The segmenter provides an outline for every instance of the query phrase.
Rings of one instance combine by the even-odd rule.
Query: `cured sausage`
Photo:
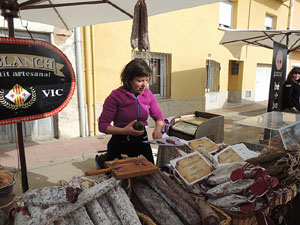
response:
[[[76,209],[76,210],[72,212],[70,216],[73,217],[74,221],[79,224],[82,225],[94,225],[94,224],[89,216],[85,207],[83,206],[80,207]],[[78,176],[74,176],[72,179],[72,187],[75,188],[80,188],[81,186],[81,178]]]
[[[176,214],[172,209],[162,198],[159,194],[158,194],[151,188],[147,185],[142,182],[135,179],[133,179],[132,182],[132,187],[134,192],[138,198],[145,207],[151,214],[160,225],[170,225],[168,224],[184,225],[177,215]]]
[[[130,39],[131,43],[132,50],[138,47],[139,33],[139,29],[140,11],[140,3],[138,0],[136,4],[135,3],[134,12],[133,21],[131,35]]]
[[[95,225],[102,224],[109,225],[113,225],[106,214],[105,213],[103,209],[100,205],[97,199],[95,199],[85,204],[85,207],[88,213],[88,214],[92,221]],[[82,185],[83,190],[86,190],[87,188],[83,186]]]
[[[137,214],[135,210],[126,193],[122,187],[118,185],[114,188],[108,191],[106,195],[111,203],[122,224],[123,225],[141,225],[141,223]]]
[[[72,212],[71,212],[70,216],[74,219],[75,222],[76,220],[76,224],[85,225],[94,225],[94,224],[91,220],[87,213],[86,209],[83,207],[79,207],[79,208]]]
[[[140,212],[152,219],[155,224],[159,224],[158,223],[155,219],[142,203],[140,201],[136,195],[133,191],[130,191],[130,199],[134,206],[138,213],[139,212]]]
[[[43,210],[42,208],[38,206],[28,205],[27,208],[31,216],[31,217],[35,217],[39,215]],[[71,223],[66,219],[62,217],[60,219],[59,217],[56,221],[55,220],[53,224],[56,225],[68,225]]]
[[[214,170],[212,174],[214,175],[218,175],[218,176],[220,175],[229,174],[236,169],[241,168],[247,164],[246,162],[235,162],[233,163],[224,163],[218,164],[217,168]]]
[[[178,183],[173,180],[167,175],[163,172],[159,172],[159,174],[164,181],[169,187],[170,188],[176,193],[183,199],[196,211],[198,210],[198,206],[197,204],[191,196],[191,195],[184,190]]]
[[[28,223],[27,225],[47,225],[52,223],[59,217],[63,217],[71,212],[84,205],[93,199],[98,198],[109,190],[113,188],[121,182],[118,181],[114,178],[110,178],[110,179],[103,182],[95,185],[88,189],[82,191],[78,197],[78,199],[75,203],[71,204],[59,204],[52,206],[46,209],[40,214],[36,217],[32,218]]]
[[[73,191],[71,187],[51,186],[50,187],[46,187],[37,189],[30,192],[25,193],[21,198],[20,200],[24,202],[25,204],[29,205],[40,206],[44,205],[63,204],[68,203],[74,200],[75,199],[70,199],[69,196],[68,192]]]
[[[63,218],[67,219],[65,220],[69,222],[69,225],[77,225],[77,224],[73,217],[72,218],[70,214],[67,215],[63,217]]]
[[[204,201],[199,199],[197,202],[199,207],[199,212],[201,216],[202,220],[202,224],[207,225],[218,225],[220,224],[220,220],[216,213],[210,206],[207,202]]]
[[[89,202],[85,205],[85,207],[90,217],[94,224],[100,224],[113,225],[106,214],[105,213],[103,209],[100,205],[97,200],[93,200]]]
[[[72,225],[68,219],[64,217],[61,217],[57,219],[54,223],[54,225]]]
[[[185,222],[188,224],[194,225],[198,225],[201,220],[200,216],[197,211],[196,211],[186,202],[176,193],[169,188],[158,174],[151,174],[153,175],[144,176],[144,180],[148,183],[150,187],[154,190],[167,202],[180,217]]]
[[[148,31],[148,22],[147,7],[145,1],[146,0],[141,0],[140,3],[140,20],[139,33],[138,48],[140,51],[145,50],[145,51],[150,50],[150,45]]]
[[[170,139],[166,139],[166,141],[167,143],[175,145],[177,143],[175,141]]]
[[[229,181],[218,185],[208,190],[208,191],[204,194],[210,198],[217,198],[225,196],[231,194],[235,194],[239,193],[248,188],[253,184],[255,180],[253,179],[242,179],[235,182]]]
[[[207,182],[207,184],[214,186],[217,185],[224,183],[228,181],[230,181],[230,174],[223,174],[218,176],[216,175],[217,176],[212,176],[208,177]]]
[[[27,207],[29,212],[31,216],[31,217],[35,217],[41,213],[43,211],[40,206],[28,205]]]
[[[248,202],[248,199],[244,196],[239,195],[235,194],[231,194],[220,198],[214,199],[210,198],[206,201],[218,207],[223,208],[228,208],[233,206],[237,206]]]
[[[121,225],[121,223],[116,214],[112,206],[107,198],[106,194],[104,194],[97,199],[99,203],[102,208],[113,225]]]

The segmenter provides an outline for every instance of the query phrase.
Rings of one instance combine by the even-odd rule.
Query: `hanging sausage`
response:
[[[150,45],[148,31],[148,22],[147,7],[145,1],[146,0],[138,0],[135,6],[134,11],[133,21],[132,28],[131,36],[130,40],[132,49],[133,51],[137,48],[139,49],[138,50],[142,52],[143,51],[147,52],[150,51]]]

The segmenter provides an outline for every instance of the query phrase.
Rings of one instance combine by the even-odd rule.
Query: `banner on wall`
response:
[[[47,42],[39,40],[30,39],[12,38],[0,37],[0,125],[15,123],[39,119],[56,115],[67,106],[74,93],[75,87],[75,75],[71,63],[63,53],[59,49]]]
[[[280,43],[274,41],[272,66],[271,75],[270,86],[269,91],[268,112],[275,111],[280,111],[281,107],[281,104],[280,99],[282,86],[285,80],[286,76],[287,54],[287,46]]]

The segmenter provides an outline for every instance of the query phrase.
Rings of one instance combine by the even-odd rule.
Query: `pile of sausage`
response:
[[[265,195],[271,193],[273,189],[278,183],[277,179],[269,176],[266,170],[260,167],[249,164],[246,162],[237,162],[233,163],[219,164],[210,177],[208,177],[203,186],[204,192],[208,202],[224,210],[235,212],[242,212],[246,213],[259,210],[265,207],[268,202],[265,198]]]
[[[162,172],[157,173],[145,176],[133,178],[130,183],[129,187],[130,187],[128,194],[134,206],[137,210],[150,217],[156,224],[165,225],[171,224],[182,225],[198,225],[202,224],[209,225],[220,225],[220,220],[216,212],[211,208],[209,204],[202,200],[197,199],[189,193],[177,182],[173,180],[166,174]]]
[[[118,181],[114,178],[107,179],[91,187],[83,187],[80,177],[73,177],[71,186],[55,186],[38,189],[25,193],[20,200],[28,210],[31,216],[30,221],[25,225],[46,225],[50,224],[61,225],[96,225],[100,224],[111,225],[142,225],[132,203],[124,190],[120,185],[120,181]]]
[[[265,149],[260,156],[253,158],[247,160],[247,162],[260,166],[268,170],[270,175],[278,178],[281,185],[284,186],[288,186],[294,184],[300,184],[300,151],[296,149],[292,150],[278,149]]]

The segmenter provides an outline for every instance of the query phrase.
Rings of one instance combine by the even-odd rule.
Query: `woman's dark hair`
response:
[[[120,77],[121,77],[121,81],[123,84],[125,88],[125,89],[129,91],[131,89],[130,80],[131,82],[134,78],[138,76],[142,77],[146,76],[150,77],[150,76],[152,72],[150,68],[146,62],[142,59],[134,59],[128,63],[123,70]]]
[[[289,72],[288,76],[288,79],[293,79],[293,75],[296,74],[300,74],[300,67],[295,67]]]

